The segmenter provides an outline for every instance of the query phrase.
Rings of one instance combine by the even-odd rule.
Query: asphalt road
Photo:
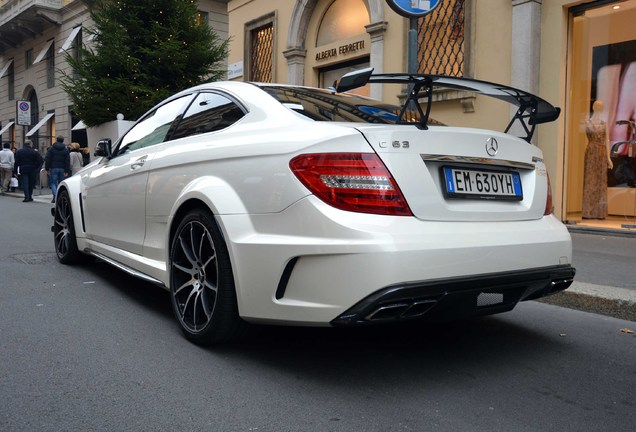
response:
[[[0,431],[9,431],[541,431],[631,431],[636,429],[635,373],[636,323],[538,302],[523,302],[513,311],[499,316],[444,325],[386,327],[348,330],[267,327],[241,343],[206,349],[189,344],[181,335],[171,313],[168,294],[157,287],[141,282],[100,263],[71,267],[58,264],[53,253],[48,205],[0,196],[0,213],[7,222],[0,233]]]

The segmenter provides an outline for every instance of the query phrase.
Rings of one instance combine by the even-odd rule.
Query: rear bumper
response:
[[[258,323],[327,326],[339,322],[338,318],[377,293],[391,292],[393,288],[416,288],[424,296],[461,290],[478,280],[487,279],[481,286],[483,291],[493,275],[522,275],[513,282],[518,282],[535,270],[571,265],[571,240],[567,229],[552,216],[535,220],[503,222],[459,222],[425,221],[410,217],[382,216],[348,212],[335,209],[310,196],[298,202],[281,213],[272,215],[224,215],[220,217],[232,263],[240,316],[248,321]],[[460,288],[454,287],[453,282],[471,281]],[[534,287],[527,293],[521,292],[518,298],[529,296]],[[444,287],[444,282],[451,282],[451,288]],[[497,286],[507,283],[505,277]],[[452,302],[450,297],[442,303]]]
[[[573,281],[575,269],[569,265],[564,265],[535,269],[411,283],[390,286],[373,293],[330,322],[335,326],[343,326],[358,325],[417,319],[440,320],[444,321],[503,312],[513,309],[518,302],[544,297],[567,289]]]

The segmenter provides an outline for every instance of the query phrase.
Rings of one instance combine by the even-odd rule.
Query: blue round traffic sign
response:
[[[28,111],[30,108],[30,104],[26,102],[20,102],[19,105],[19,109],[22,111]]]
[[[415,18],[422,17],[429,13],[440,4],[441,0],[386,0],[388,4],[396,13],[409,18]]]

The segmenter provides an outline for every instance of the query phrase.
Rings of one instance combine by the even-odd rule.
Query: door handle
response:
[[[142,167],[145,163],[148,156],[146,155],[141,157],[136,160],[130,165],[130,169],[133,171],[138,169]]]

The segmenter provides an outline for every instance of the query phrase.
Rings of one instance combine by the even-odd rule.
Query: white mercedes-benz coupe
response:
[[[483,81],[419,74],[372,74],[371,68],[346,74],[333,89],[240,82],[220,82],[201,85],[178,93],[153,108],[116,142],[99,141],[94,162],[60,184],[52,214],[55,249],[60,262],[71,265],[91,255],[169,290],[174,313],[187,339],[199,344],[219,343],[239,337],[250,323],[319,326],[346,326],[414,320],[447,320],[509,311],[520,301],[535,299],[561,291],[571,284],[576,270],[571,266],[571,238],[565,226],[553,216],[549,181],[541,150],[530,142],[536,125],[557,119],[560,109],[522,90]],[[438,87],[474,92],[506,101],[518,107],[505,132],[446,126],[429,118],[433,92]],[[404,106],[393,106],[346,92],[369,83],[403,84],[407,89]],[[507,133],[517,123],[523,137]]]

